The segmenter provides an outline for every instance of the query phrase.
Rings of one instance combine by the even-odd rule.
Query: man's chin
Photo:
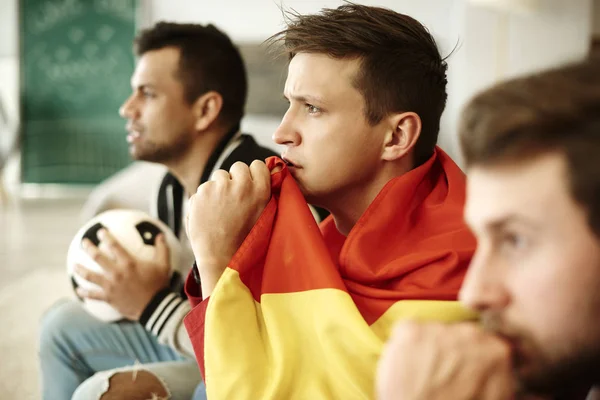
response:
[[[143,161],[148,162],[159,163],[162,161],[161,160],[157,158],[155,154],[151,154],[147,152],[140,151],[140,149],[133,146],[130,146],[129,150],[129,154],[130,158],[136,161]]]
[[[598,362],[592,362],[588,360],[581,359],[576,361],[556,363],[554,366],[549,364],[543,365],[528,364],[524,363],[515,367],[515,372],[522,393],[535,394],[534,395],[571,398],[574,393],[585,392],[593,385],[598,384]]]
[[[328,203],[323,201],[329,197],[323,191],[315,190],[314,186],[311,188],[308,184],[307,186],[306,178],[300,174],[290,174],[293,176],[296,183],[306,202],[314,206],[325,208]]]
[[[304,197],[305,197],[308,195],[310,195],[310,191],[306,189],[306,187],[304,184],[303,180],[298,178],[297,176],[294,176],[294,174],[290,174],[294,179],[299,189]]]
[[[300,191],[305,199],[309,204],[321,206],[316,203],[321,199],[319,197],[314,195],[311,191],[306,189],[300,182],[297,182],[299,187]]]
[[[130,144],[128,148],[128,152],[131,159],[138,161],[141,161],[140,155],[139,148],[135,145]]]

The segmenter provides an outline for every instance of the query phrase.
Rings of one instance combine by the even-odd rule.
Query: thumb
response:
[[[194,205],[195,195],[193,195],[189,198],[188,203],[188,210],[185,216],[184,220],[185,230],[188,237],[188,238],[192,237],[190,235],[190,215],[192,212]]]
[[[156,260],[162,265],[166,266],[171,267],[170,262],[170,253],[165,234],[163,232],[157,236],[155,247],[156,249]]]
[[[280,165],[276,165],[270,172],[271,175],[273,175],[281,171],[283,167]]]
[[[189,226],[189,213],[187,213],[184,219],[185,229],[186,234],[188,237],[188,238],[190,237]]]

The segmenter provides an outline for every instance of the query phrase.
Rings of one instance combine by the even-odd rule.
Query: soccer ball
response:
[[[179,265],[182,253],[181,244],[168,226],[159,220],[150,216],[144,212],[136,210],[119,209],[104,212],[98,215],[85,224],[77,233],[70,244],[67,256],[67,271],[74,290],[80,286],[87,289],[100,288],[96,285],[83,279],[74,272],[74,265],[80,264],[92,271],[99,273],[103,272],[102,267],[89,257],[81,245],[83,238],[87,238],[107,254],[109,254],[104,247],[97,236],[98,231],[102,228],[106,228],[119,244],[130,254],[137,259],[151,262],[155,257],[155,241],[158,234],[162,232],[165,236],[170,256],[170,263],[172,271]],[[112,322],[124,319],[122,315],[110,305],[102,301],[80,298],[86,310],[95,317],[106,322]]]

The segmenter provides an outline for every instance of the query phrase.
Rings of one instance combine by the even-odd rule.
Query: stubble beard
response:
[[[503,338],[510,342],[518,341],[517,347],[513,349],[512,358],[514,376],[517,387],[517,398],[527,398],[528,394],[558,397],[567,396],[576,391],[587,390],[591,386],[600,383],[600,338],[593,345],[571,344],[563,350],[564,355],[552,355],[546,354],[531,336],[522,329],[515,329],[506,325],[498,315],[484,315],[482,319],[483,326],[487,331]]]

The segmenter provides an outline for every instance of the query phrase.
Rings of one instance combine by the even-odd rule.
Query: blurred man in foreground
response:
[[[478,239],[478,247],[460,293],[461,302],[481,314],[482,325],[464,323],[455,325],[405,323],[397,326],[380,362],[378,378],[378,393],[380,399],[481,399],[510,399],[515,395],[537,395],[555,399],[585,399],[590,387],[600,382],[600,181],[600,63],[586,62],[499,84],[475,97],[465,110],[460,130],[460,138],[468,170],[466,219]]]

